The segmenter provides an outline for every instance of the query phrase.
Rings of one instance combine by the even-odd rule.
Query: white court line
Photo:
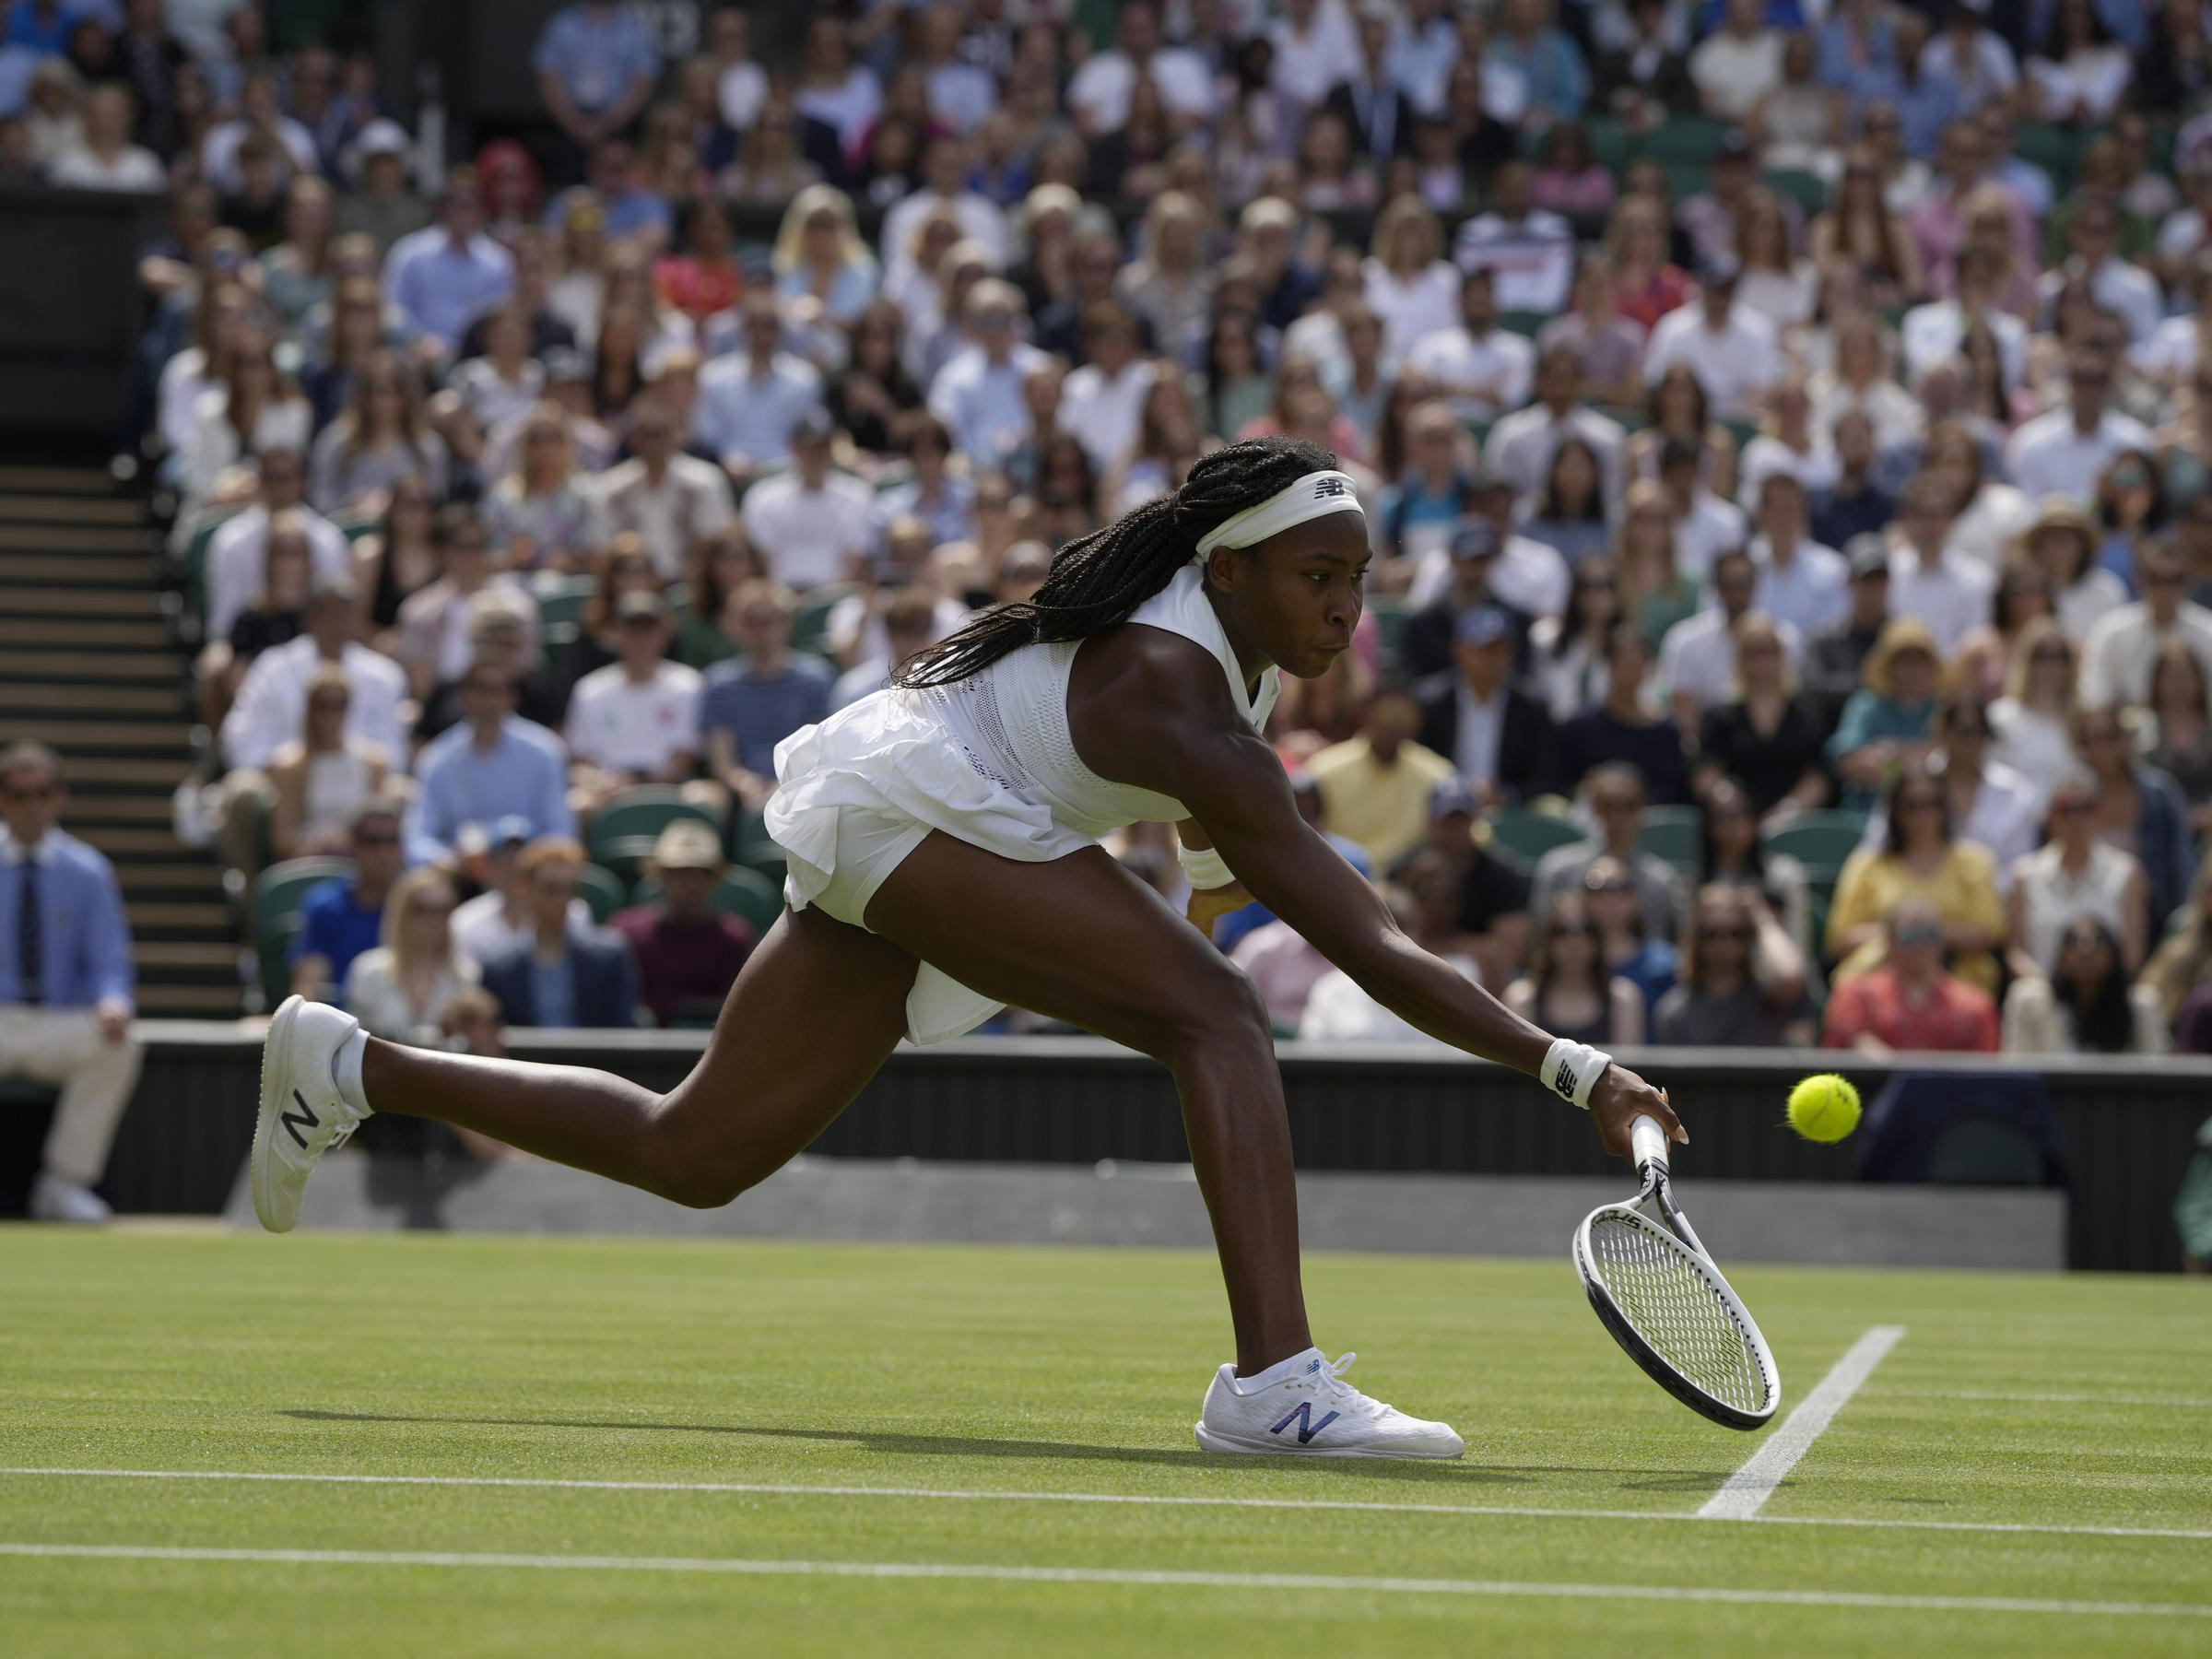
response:
[[[2099,1406],[2128,1406],[2202,1409],[2212,1408],[2212,1399],[2183,1397],[2154,1397],[2066,1394],[1951,1391],[1925,1394],[1922,1397],[1986,1401],[2029,1403],[2081,1404]]]
[[[2212,1605],[1926,1595],[1694,1586],[1572,1583],[1002,1565],[438,1552],[394,1552],[0,1542],[0,1557],[107,1559],[256,1564],[629,1571],[698,1574],[958,1580],[1230,1589],[1345,1591],[1373,1594],[1639,1600],[2102,1617],[2212,1618]]]
[[[1775,1489],[1888,1353],[1905,1334],[1905,1326],[1879,1325],[1870,1328],[1728,1480],[1697,1512],[1704,1519],[1744,1520],[1755,1517]]]
[[[0,1477],[293,1483],[408,1487],[502,1488],[847,1498],[898,1498],[946,1501],[1005,1501],[1054,1504],[1260,1509],[1300,1512],[1349,1512],[1563,1520],[1606,1520],[1679,1523],[1699,1521],[1701,1516],[1673,1512],[1417,1503],[1371,1500],[808,1485],[803,1484],[347,1474],[300,1472],[146,1470],[0,1466]],[[1905,1518],[1862,1518],[1756,1515],[1748,1518],[1758,1524],[2212,1540],[2212,1530],[2071,1524],[1956,1522]]]

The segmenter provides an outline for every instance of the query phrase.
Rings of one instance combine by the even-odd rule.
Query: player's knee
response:
[[[1169,978],[1159,1016],[1160,1039],[1168,1057],[1240,1041],[1272,1041],[1269,1012],[1255,984],[1241,969],[1210,948],[1189,964],[1185,972]]]

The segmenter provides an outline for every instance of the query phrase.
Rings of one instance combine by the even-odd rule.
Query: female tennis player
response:
[[[903,1036],[924,1043],[960,1035],[1012,1002],[1152,1054],[1174,1075],[1195,1171],[1216,1232],[1238,1351],[1208,1386],[1195,1436],[1206,1451],[1440,1458],[1462,1453],[1459,1435],[1362,1395],[1312,1344],[1302,1298],[1291,1148],[1267,1013],[1251,982],[1194,928],[1098,846],[1098,836],[1134,820],[1180,823],[1197,922],[1256,897],[1396,1014],[1444,1041],[1524,1070],[1593,1115],[1606,1148],[1626,1156],[1631,1119],[1645,1112],[1685,1139],[1663,1095],[1594,1049],[1548,1036],[1407,939],[1373,890],[1300,817],[1282,765],[1261,733],[1285,672],[1316,677],[1350,644],[1370,557],[1362,512],[1334,456],[1301,440],[1238,442],[1200,459],[1182,488],[1067,546],[1031,600],[994,606],[911,665],[894,685],[781,744],[767,830],[788,855],[787,909],[735,981],[700,1065],[665,1097],[603,1072],[457,1056],[369,1039],[343,1011],[290,998],[268,1033],[251,1184],[264,1226],[290,1230],[314,1162],[374,1109],[437,1119],[698,1207],[724,1206],[798,1154],[846,1106]]]

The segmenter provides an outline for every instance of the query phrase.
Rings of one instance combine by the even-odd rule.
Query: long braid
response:
[[[1195,557],[1197,540],[1222,522],[1277,493],[1308,473],[1335,468],[1336,457],[1307,440],[1268,436],[1229,445],[1196,460],[1183,487],[1067,544],[1055,557],[1049,576],[1031,598],[990,606],[956,632],[915,657],[892,678],[895,685],[914,688],[947,685],[970,677],[1017,650],[1032,643],[1082,640],[1122,624]]]

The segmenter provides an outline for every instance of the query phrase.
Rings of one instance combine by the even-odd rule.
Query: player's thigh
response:
[[[1096,847],[1045,863],[1012,861],[941,832],[933,832],[900,864],[868,903],[869,928],[983,994],[1076,1025],[1159,1056],[1208,1036],[1267,1031],[1265,1012],[1250,980],[1154,892]]]
[[[888,941],[811,909],[782,913],[742,969],[726,999],[700,1065],[665,1098],[658,1126],[683,1152],[706,1159],[741,1187],[765,1175],[802,1149],[839,1114],[879,1067],[906,1030],[906,1001],[918,966],[913,957]]]

